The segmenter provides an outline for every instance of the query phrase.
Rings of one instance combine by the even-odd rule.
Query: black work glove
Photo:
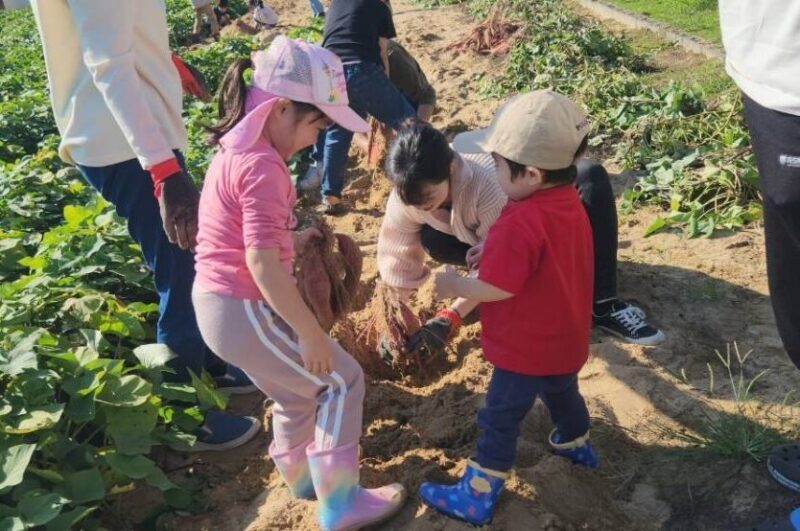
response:
[[[399,349],[392,348],[388,337],[384,335],[379,338],[378,349],[379,356],[384,363],[389,366],[393,366],[398,362],[401,357],[402,353]]]
[[[446,317],[439,315],[430,319],[415,333],[408,339],[405,345],[405,349],[408,354],[417,353],[428,356],[437,356],[443,352],[448,342],[453,330],[453,323]]]
[[[177,172],[163,181],[159,201],[160,210],[164,229],[170,242],[177,245],[184,250],[194,250],[198,228],[198,208],[200,195],[194,184],[185,172]]]

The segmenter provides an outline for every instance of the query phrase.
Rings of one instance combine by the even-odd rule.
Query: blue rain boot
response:
[[[480,526],[488,524],[492,520],[495,506],[498,498],[508,477],[508,473],[496,471],[484,468],[474,461],[469,459],[468,465],[460,481],[454,485],[447,485],[425,482],[420,486],[419,493],[425,503],[443,514]]]
[[[560,434],[554,428],[549,437],[549,442],[555,454],[570,459],[573,464],[584,466],[591,469],[596,469],[599,465],[599,459],[591,444],[588,431],[582,436],[567,442],[562,442]]]

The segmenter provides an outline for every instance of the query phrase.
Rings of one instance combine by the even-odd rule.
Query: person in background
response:
[[[200,375],[201,370],[218,368],[217,385],[231,393],[253,392],[256,388],[238,368],[226,366],[208,351],[199,331],[191,299],[191,290],[195,273],[193,253],[197,229],[198,192],[185,169],[182,152],[187,146],[187,133],[183,123],[181,84],[169,47],[164,0],[85,0],[78,3],[64,0],[33,0],[31,4],[42,42],[53,112],[61,137],[59,152],[62,159],[77,166],[84,178],[115,207],[117,214],[126,220],[129,232],[140,248],[147,266],[153,271],[155,287],[160,299],[156,338],[178,355],[170,364],[179,380],[189,381],[188,368]],[[258,419],[230,415],[213,410],[208,412],[193,450],[226,450],[242,445],[258,433],[260,426]]]
[[[388,44],[389,77],[392,82],[402,93],[416,110],[418,119],[425,122],[429,122],[435,110],[437,96],[435,90],[429,82],[426,76],[417,62],[409,52],[395,40],[391,39]]]
[[[763,209],[768,283],[777,327],[785,349],[795,365],[800,367],[800,80],[800,3],[786,0],[765,0],[761,2],[750,2],[746,0],[719,0],[719,10],[723,44],[726,52],[726,70],[742,92],[744,112],[759,173]],[[800,492],[800,442],[777,447],[768,460],[768,471],[779,483],[796,492]],[[787,518],[783,516],[773,528],[800,530],[800,507]]]
[[[333,0],[327,15],[322,45],[340,57],[343,64],[351,107],[363,118],[370,114],[383,124],[396,129],[405,119],[416,116],[415,111],[403,95],[389,79],[390,71],[388,55],[388,40],[396,36],[391,10],[387,2],[380,0]],[[298,189],[303,190],[315,189],[322,182],[323,209],[326,214],[335,215],[344,212],[345,208],[342,199],[349,148],[353,137],[352,132],[333,124],[321,134],[312,155],[314,162],[298,183]],[[318,171],[323,176],[319,180]]]
[[[436,91],[428,81],[426,76],[417,62],[409,52],[395,40],[389,40],[388,52],[390,80],[402,93],[416,111],[418,119],[424,122],[429,122],[435,110],[436,102]],[[366,153],[369,149],[369,141],[366,135],[356,134],[353,141]],[[319,166],[313,180],[304,182],[305,187],[309,186],[316,188],[322,177]]]
[[[217,4],[214,8],[214,12],[216,16],[219,26],[225,26],[231,23],[231,16],[229,10],[229,0],[218,0]]]
[[[193,41],[198,42],[202,39],[205,18],[208,22],[211,29],[211,36],[216,39],[219,36],[220,30],[216,14],[214,10],[213,0],[191,0],[195,10],[195,19],[193,27],[193,32],[191,36]]]

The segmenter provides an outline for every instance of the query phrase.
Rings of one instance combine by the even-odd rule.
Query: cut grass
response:
[[[721,44],[717,0],[603,0],[625,10],[641,14],[655,20],[669,25],[712,43]]]

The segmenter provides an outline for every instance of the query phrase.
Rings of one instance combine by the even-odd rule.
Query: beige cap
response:
[[[453,141],[454,151],[467,153],[482,152],[494,152],[514,162],[547,170],[556,170],[571,166],[574,162],[574,155],[589,130],[589,122],[586,113],[576,104],[566,97],[550,90],[539,90],[514,96],[498,110],[488,128],[457,135]]]

